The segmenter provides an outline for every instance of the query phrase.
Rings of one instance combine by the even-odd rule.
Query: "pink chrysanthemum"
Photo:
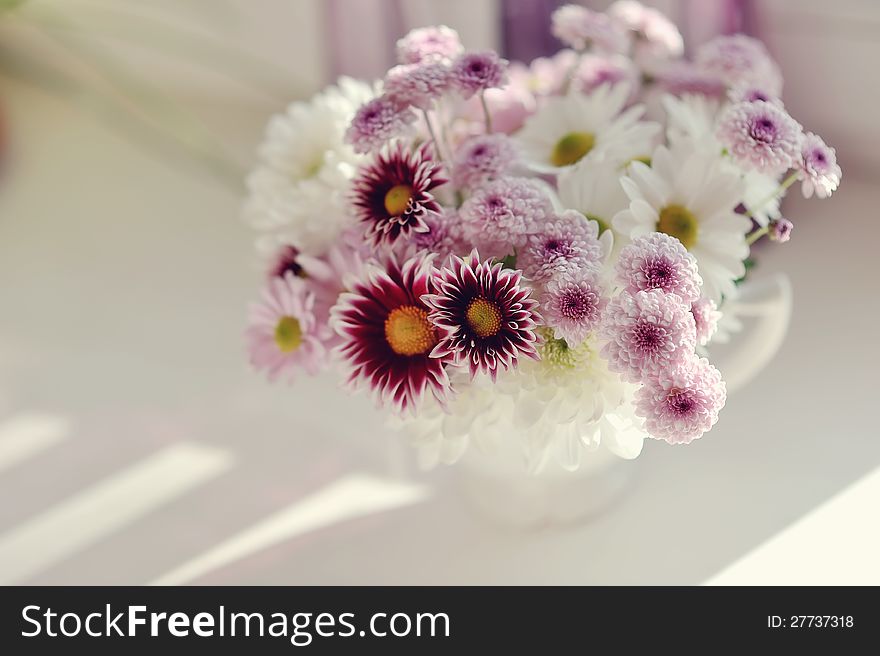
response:
[[[583,55],[581,60],[573,74],[571,82],[573,88],[583,93],[590,94],[604,84],[613,85],[624,83],[629,85],[631,100],[638,92],[641,80],[639,71],[628,58],[620,55]]]
[[[365,227],[366,239],[374,247],[384,243],[393,244],[399,237],[406,237],[414,232],[425,232],[429,229],[424,220],[426,214],[440,212],[440,206],[430,191],[446,182],[439,165],[433,160],[429,144],[425,144],[414,150],[402,142],[397,142],[375,156],[372,162],[362,167],[352,182],[352,203],[361,224]]]
[[[702,346],[706,346],[711,340],[717,330],[721,314],[718,310],[714,301],[707,298],[700,298],[692,303],[691,310],[695,323],[697,343]]]
[[[719,36],[704,44],[696,51],[695,63],[702,68],[718,75],[730,87],[746,81],[760,84],[774,96],[779,96],[782,89],[782,77],[779,67],[771,57],[763,43],[751,37],[741,34]]]
[[[438,214],[429,214],[425,216],[424,221],[428,228],[427,232],[415,232],[411,234],[407,246],[411,254],[420,251],[436,254],[438,262],[444,261],[449,255],[468,252],[469,248],[465,244],[461,220],[455,210],[445,210]]]
[[[778,243],[785,243],[790,240],[793,229],[793,223],[784,217],[780,217],[773,220],[769,227],[769,233],[768,235],[771,240]]]
[[[675,368],[664,372],[648,382],[635,393],[636,414],[644,418],[646,430],[653,438],[663,440],[671,444],[686,444],[700,437],[717,422],[718,416],[726,401],[726,388],[719,371],[704,358],[694,358]]]
[[[802,128],[785,110],[769,102],[756,101],[731,105],[720,117],[717,132],[717,136],[733,157],[742,167],[771,175],[778,175],[796,165],[800,155]]]
[[[444,358],[453,357],[457,364],[468,364],[472,377],[481,371],[489,374],[494,382],[499,370],[514,368],[520,355],[538,359],[536,344],[538,340],[535,330],[540,320],[537,310],[537,301],[531,298],[531,290],[521,284],[520,272],[502,268],[500,263],[492,265],[490,259],[482,263],[475,249],[467,258],[451,257],[448,265],[435,273],[434,282],[436,293],[422,297],[431,309],[429,317],[441,332],[440,341],[432,352],[432,357]]]
[[[457,57],[451,66],[451,82],[465,100],[477,93],[488,89],[502,87],[506,82],[506,71],[508,62],[500,57],[493,51],[482,51],[478,52],[467,52]]]
[[[649,56],[655,58],[673,58],[682,56],[684,49],[684,44],[682,36],[675,24],[666,17],[662,12],[633,0],[619,0],[611,5],[607,12],[610,17],[636,34],[636,55],[642,55],[646,60]]]
[[[780,108],[784,107],[782,100],[777,96],[767,87],[758,82],[750,80],[746,80],[730,88],[727,95],[731,103],[738,104],[736,103],[763,101],[779,106]]]
[[[283,374],[289,380],[293,380],[295,367],[302,367],[311,375],[315,374],[325,365],[327,358],[326,342],[333,336],[325,325],[317,321],[315,315],[315,295],[308,288],[304,280],[289,273],[284,276],[271,279],[264,290],[261,302],[253,304],[250,308],[246,336],[251,363],[257,369],[266,371],[269,379],[274,381]]]
[[[607,52],[625,52],[629,45],[629,40],[625,30],[607,15],[590,10],[578,5],[564,5],[553,12],[551,30],[553,35],[567,45],[579,51],[586,50],[590,45]]]
[[[842,174],[841,168],[837,162],[835,149],[826,145],[822,138],[809,132],[804,135],[801,146],[801,150],[797,165],[802,181],[802,192],[805,198],[809,198],[815,193],[818,198],[827,198],[836,190],[840,182]]]
[[[516,166],[518,157],[518,151],[510,138],[502,134],[487,134],[473,137],[464,142],[457,150],[453,164],[453,182],[459,188],[474,189],[496,178],[502,177]]]
[[[678,239],[663,233],[654,232],[635,238],[621,250],[615,267],[618,281],[628,292],[635,293],[645,290],[658,289],[666,293],[677,294],[684,303],[691,303],[699,298],[702,279],[699,275],[696,258],[688,252]]]
[[[598,325],[608,301],[604,296],[598,275],[594,273],[577,273],[558,276],[547,283],[540,297],[540,305],[545,324],[554,330],[554,336],[558,339],[563,339],[572,347],[579,345]]]
[[[297,278],[302,275],[302,267],[299,262],[300,252],[296,247],[290,245],[286,245],[281,247],[272,260],[270,264],[268,274],[270,278],[283,278],[288,272]]]
[[[415,113],[407,106],[387,95],[383,95],[367,102],[358,109],[345,135],[345,140],[357,153],[366,153],[377,150],[393,139],[406,133],[410,126],[416,119]]]
[[[534,233],[529,235],[524,246],[518,256],[517,264],[528,278],[539,283],[545,282],[555,275],[571,273],[595,271],[600,269],[604,251],[598,237],[598,223],[589,221],[577,211],[567,210],[561,214],[548,220],[535,229]]]
[[[658,290],[650,290],[633,294],[623,291],[610,302],[604,314],[600,333],[607,342],[601,352],[609,363],[609,368],[618,373],[628,382],[638,382],[662,370],[674,367],[693,354],[696,340],[694,319],[689,310],[677,296],[666,294]]]
[[[463,49],[458,33],[445,25],[413,29],[396,43],[398,61],[402,64],[417,64],[432,60],[450,60],[458,55]]]
[[[469,241],[485,253],[501,257],[508,255],[525,244],[527,234],[543,223],[554,212],[550,198],[540,184],[531,179],[506,177],[493,181],[480,188],[459,208],[465,234]]]
[[[343,340],[338,350],[349,370],[348,382],[352,385],[368,384],[381,404],[389,403],[400,413],[413,412],[427,389],[444,405],[450,391],[450,383],[446,369],[449,363],[449,358],[429,356],[438,342],[438,332],[428,318],[428,308],[421,298],[432,291],[432,258],[422,255],[407,260],[401,267],[393,258],[386,260],[384,268],[368,267],[364,276],[354,284],[350,292],[342,294],[331,312],[331,323]]]
[[[447,64],[437,61],[429,61],[419,64],[398,65],[389,70],[384,79],[384,89],[385,93],[403,105],[411,105],[423,110],[429,110],[435,102],[439,98],[450,88],[450,70]]]

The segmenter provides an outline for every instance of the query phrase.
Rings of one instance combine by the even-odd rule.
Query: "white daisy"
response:
[[[744,236],[752,224],[747,217],[734,211],[741,201],[744,191],[741,176],[725,168],[720,157],[688,147],[680,147],[672,150],[660,145],[653,153],[651,168],[640,162],[633,162],[621,183],[631,202],[629,208],[614,216],[613,228],[630,238],[656,231],[676,237],[695,257],[704,282],[703,294],[718,304],[723,296],[734,292],[734,281],[745,274],[743,261],[750,252]]]
[[[768,225],[771,219],[780,217],[780,198],[773,193],[779,188],[778,178],[753,170],[743,171],[731,158],[723,156],[723,146],[715,135],[717,119],[724,106],[718,100],[698,95],[688,95],[677,97],[667,95],[663,99],[663,106],[667,113],[667,136],[670,144],[674,147],[691,147],[721,158],[725,169],[735,172],[743,178],[744,190],[741,201],[750,215],[762,226]]]
[[[249,196],[244,209],[244,220],[263,234],[258,244],[273,251],[279,244],[289,244],[308,254],[320,255],[337,240],[341,232],[353,222],[345,194],[349,182],[362,158],[343,142],[345,131],[356,109],[374,95],[374,89],[364,83],[348,78],[341,78],[336,86],[329,87],[309,101],[292,103],[285,114],[273,117],[268,126],[265,138],[259,150],[260,164],[247,180]]]
[[[613,162],[622,163],[648,154],[659,131],[659,124],[639,120],[644,113],[644,106],[637,105],[624,110],[630,87],[622,83],[614,85],[603,85],[589,95],[573,92],[565,96],[548,98],[527,121],[516,137],[531,168],[539,172],[554,172],[578,162],[585,158],[596,160],[606,159]]]

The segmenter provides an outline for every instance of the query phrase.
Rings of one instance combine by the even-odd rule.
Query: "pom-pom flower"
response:
[[[691,303],[699,298],[702,280],[698,272],[696,259],[685,248],[679,240],[664,233],[654,232],[634,238],[632,242],[621,250],[615,267],[619,284],[632,293],[654,289],[678,295],[684,302]]]
[[[538,340],[535,330],[540,319],[537,309],[538,302],[531,297],[531,289],[523,286],[520,272],[504,269],[502,265],[480,260],[475,249],[467,258],[452,256],[448,265],[437,272],[434,278],[435,293],[426,295],[422,298],[431,309],[429,318],[440,331],[440,340],[431,353],[432,357],[441,358],[452,357],[457,364],[468,364],[472,378],[481,371],[489,374],[494,382],[499,370],[515,368],[519,357],[524,356],[537,359],[536,344]]]
[[[457,150],[453,164],[453,182],[457,187],[467,189],[476,189],[481,185],[492,180],[503,176],[517,165],[518,151],[510,138],[502,134],[490,134],[472,137],[463,143]]]
[[[262,302],[251,305],[246,336],[251,363],[256,369],[265,370],[270,380],[275,380],[283,375],[289,380],[293,380],[296,367],[302,367],[311,375],[316,374],[325,364],[327,355],[326,342],[333,336],[327,325],[317,321],[315,315],[315,295],[308,288],[305,281],[289,273],[282,277],[272,278],[264,290]]]
[[[468,52],[459,56],[451,65],[450,78],[453,85],[466,100],[475,94],[484,90],[503,86],[506,79],[507,62],[499,57],[494,51],[481,51],[479,52]]]
[[[692,303],[691,310],[695,323],[697,344],[701,346],[706,346],[711,340],[717,331],[719,321],[721,317],[721,313],[717,309],[715,302],[707,298],[701,298]]]
[[[773,60],[764,45],[757,39],[741,34],[719,36],[702,45],[696,52],[695,61],[698,66],[717,75],[730,87],[746,81],[760,84],[774,96],[779,96],[782,88],[782,77],[777,64]]]
[[[543,224],[528,236],[517,263],[529,279],[538,282],[546,282],[552,276],[567,273],[598,271],[602,264],[604,257],[603,247],[598,238],[599,225],[595,222],[587,220],[582,214],[573,210],[568,210]]]
[[[527,234],[543,223],[546,218],[553,215],[552,203],[544,189],[534,180],[522,178],[500,178],[482,187],[461,206],[460,213],[466,237],[480,250],[501,257],[508,255],[525,243]]]
[[[726,401],[726,388],[719,371],[704,358],[695,357],[678,367],[660,372],[658,376],[648,381],[635,394],[636,414],[645,419],[645,426],[650,436],[674,444],[686,444],[700,437],[717,422],[718,416]]]
[[[627,49],[629,42],[626,32],[620,25],[605,14],[595,12],[578,5],[564,5],[553,12],[552,17],[551,32],[562,42],[578,51],[584,50],[591,46],[609,52],[622,52]]]
[[[635,34],[635,55],[638,62],[648,64],[651,60],[681,57],[684,51],[684,44],[682,36],[677,27],[662,13],[656,9],[644,5],[634,0],[618,0],[609,7],[608,14],[611,18]]]
[[[383,243],[392,244],[401,236],[406,237],[414,232],[426,232],[428,227],[424,220],[426,214],[439,212],[440,208],[431,191],[446,182],[439,165],[434,161],[428,143],[413,151],[400,141],[377,155],[371,163],[363,167],[352,182],[352,202],[359,221],[365,228],[366,239],[374,247]]]
[[[463,49],[458,33],[445,25],[413,29],[396,43],[396,48],[399,64],[419,64],[427,61],[442,60],[449,60],[457,56]]]
[[[465,253],[469,251],[464,238],[460,218],[454,210],[446,209],[441,214],[429,213],[423,218],[428,230],[424,232],[412,232],[405,247],[412,253],[422,251],[435,254],[441,263],[448,255]]]
[[[841,169],[837,162],[835,149],[827,146],[823,140],[815,134],[809,132],[804,135],[800,155],[797,162],[797,166],[802,182],[802,192],[805,198],[809,198],[814,194],[820,198],[827,198],[838,188],[842,174]]]
[[[408,260],[401,266],[392,258],[386,260],[384,268],[368,267],[361,279],[354,281],[350,292],[343,293],[331,311],[331,323],[342,339],[339,352],[348,368],[348,383],[354,386],[365,384],[372,389],[380,403],[390,404],[399,412],[414,411],[427,390],[442,404],[448,397],[450,385],[446,369],[450,359],[429,355],[438,343],[438,331],[428,318],[428,307],[421,298],[432,291],[432,264],[430,256],[421,255]]]
[[[790,240],[793,227],[793,223],[784,217],[780,217],[772,221],[769,227],[769,239],[778,243],[784,243]]]
[[[799,159],[801,144],[802,128],[784,109],[772,103],[764,101],[756,101],[731,105],[719,118],[718,137],[737,162],[746,169],[752,169],[769,174],[779,174],[793,167]]]
[[[448,90],[450,82],[450,71],[448,65],[435,61],[429,61],[421,64],[399,65],[389,70],[384,79],[384,90],[386,94],[402,105],[411,105],[423,110],[430,110],[435,101],[439,98]]]
[[[639,382],[649,375],[674,367],[693,354],[696,340],[694,319],[689,310],[677,296],[666,294],[656,289],[633,294],[623,291],[608,304],[600,331],[606,342],[602,352],[609,362],[609,367],[623,376],[624,380],[631,382]]]
[[[597,273],[566,273],[554,278],[546,285],[540,299],[542,315],[547,325],[552,328],[557,339],[564,339],[569,346],[576,347],[598,326],[603,311],[607,303]]]
[[[404,135],[408,130],[410,125],[416,121],[416,115],[408,106],[387,95],[383,95],[364,104],[357,111],[345,135],[345,140],[359,153],[367,153],[377,150],[394,138]]]

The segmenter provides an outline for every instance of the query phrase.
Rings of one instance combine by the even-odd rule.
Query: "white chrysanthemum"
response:
[[[306,254],[321,255],[337,240],[341,232],[353,223],[353,214],[349,211],[345,193],[349,182],[362,158],[343,142],[344,134],[356,109],[374,95],[374,90],[367,84],[348,78],[341,78],[336,86],[329,87],[309,101],[293,103],[284,114],[273,117],[268,125],[265,138],[259,150],[260,164],[247,180],[249,195],[244,211],[244,219],[263,234],[260,242],[271,248],[283,243],[293,245]]]
[[[703,294],[718,303],[722,296],[733,293],[735,281],[746,273],[742,262],[750,252],[744,236],[752,224],[748,218],[734,211],[741,201],[744,191],[741,176],[725,168],[720,157],[691,148],[676,148],[673,152],[662,145],[654,151],[651,168],[637,161],[630,165],[628,175],[622,179],[624,189],[631,200],[629,208],[619,213],[613,220],[614,229],[631,238],[656,231],[676,237],[695,257],[704,282]]]
[[[543,360],[522,362],[518,368],[499,375],[495,385],[487,384],[483,379],[453,378],[456,395],[449,404],[447,414],[435,403],[425,403],[417,417],[405,417],[395,425],[408,434],[418,451],[420,464],[434,467],[438,462],[449,464],[458,460],[469,446],[491,453],[493,449],[506,449],[514,439],[522,452],[526,469],[536,472],[553,459],[567,469],[576,469],[592,450],[602,447],[623,458],[631,459],[639,456],[646,434],[642,428],[642,420],[635,416],[632,401],[637,386],[622,382],[619,376],[609,371],[605,362],[599,355],[595,338],[588,339],[576,348],[568,348],[563,341],[549,338],[541,348]]]
[[[648,155],[659,131],[659,124],[639,120],[644,113],[644,106],[638,104],[623,111],[629,94],[629,85],[623,83],[614,85],[603,85],[588,95],[573,92],[565,96],[548,98],[526,122],[515,138],[520,143],[527,163],[537,172],[555,172],[583,160],[605,160],[620,163]]]

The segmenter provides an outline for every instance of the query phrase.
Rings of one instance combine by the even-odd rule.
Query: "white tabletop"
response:
[[[837,501],[817,512],[811,530],[786,529],[880,465],[880,434],[876,421],[878,292],[879,188],[850,176],[832,200],[807,202],[794,198],[785,210],[796,226],[790,245],[764,249],[757,274],[787,270],[794,284],[795,302],[790,336],[776,359],[751,386],[731,397],[715,431],[686,449],[647,443],[630,492],[604,514],[583,525],[526,533],[495,528],[462,504],[449,469],[398,480],[407,452],[393,445],[366,399],[344,395],[328,377],[272,388],[247,369],[243,354],[244,307],[261,279],[251,255],[251,234],[238,222],[239,196],[210,179],[145,152],[57,100],[16,87],[8,94],[16,155],[0,196],[0,583],[399,583],[696,584],[714,578],[716,582],[806,581],[798,573],[767,575],[769,564],[811,541],[813,566],[824,582],[879,582],[876,554],[831,537],[817,546],[814,536],[834,534],[877,539],[877,524],[868,511],[842,512]],[[266,109],[212,107],[210,117],[246,158],[262,129]],[[774,561],[763,551],[759,565],[729,567],[770,539]],[[862,508],[877,507],[877,486],[861,489]]]

